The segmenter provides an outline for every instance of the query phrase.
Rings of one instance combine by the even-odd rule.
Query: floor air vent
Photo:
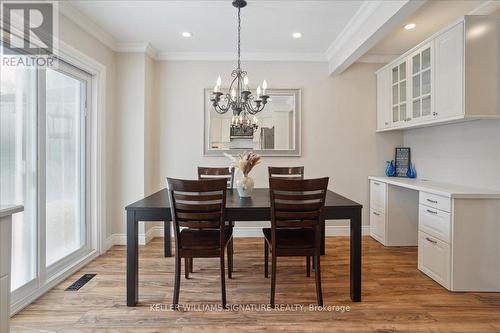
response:
[[[97,274],[84,274],[84,275],[71,285],[67,288],[66,287],[65,291],[76,291],[80,289],[81,288],[93,278]]]

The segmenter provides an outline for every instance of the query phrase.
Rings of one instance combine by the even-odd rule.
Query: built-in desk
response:
[[[392,177],[370,177],[370,233],[372,237],[386,246],[418,246],[418,269],[448,289],[454,291],[500,291],[500,261],[498,257],[500,253],[500,191],[490,190],[424,180]]]
[[[12,215],[23,210],[23,206],[0,206],[0,333],[9,333],[10,301],[10,280],[11,258],[11,248],[12,226]]]

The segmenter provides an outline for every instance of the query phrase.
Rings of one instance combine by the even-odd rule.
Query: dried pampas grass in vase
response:
[[[255,153],[251,152],[246,152],[243,154],[239,154],[237,158],[235,158],[229,154],[225,154],[231,161],[231,166],[241,171],[243,177],[239,178],[236,183],[237,190],[240,197],[250,197],[252,193],[254,187],[254,183],[253,179],[249,175],[250,171],[258,164],[261,162],[261,156]]]

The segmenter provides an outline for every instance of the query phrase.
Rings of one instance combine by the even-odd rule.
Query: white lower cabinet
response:
[[[419,207],[419,230],[425,232],[430,235],[438,238],[442,241],[449,243],[450,242],[451,224],[451,214],[443,211],[420,204]]]
[[[500,292],[500,229],[499,225],[500,207],[500,190],[479,190],[458,185],[422,180],[391,177],[370,177],[370,235],[385,246],[418,246],[418,269],[445,288],[451,291]]]
[[[375,210],[371,209],[370,212],[370,232],[371,236],[383,244],[385,243],[386,234],[385,227],[386,227],[385,214],[379,212]]]
[[[449,244],[439,239],[419,230],[418,243],[418,269],[446,288],[450,290],[450,267],[451,263],[450,252],[450,248]]]

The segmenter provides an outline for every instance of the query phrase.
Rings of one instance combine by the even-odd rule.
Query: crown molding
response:
[[[339,35],[326,51],[326,55],[329,62],[329,70],[330,74],[339,74],[356,61],[378,42],[424,4],[426,0],[397,0],[391,1],[376,0],[364,2]]]
[[[93,21],[77,9],[67,1],[59,1],[59,12],[72,21],[82,29],[97,39],[103,44],[110,48],[110,49],[115,50],[117,44],[113,36],[103,29]]]
[[[144,53],[146,54],[153,59],[157,59],[158,57],[158,51],[149,43],[117,43],[115,49],[113,49],[117,52],[122,53]]]
[[[391,62],[395,59],[401,55],[393,54],[366,54],[362,56],[355,62],[364,63],[375,63],[386,64]]]
[[[242,55],[242,61],[279,61],[302,62],[327,62],[326,56],[322,53],[257,53],[247,52]],[[233,52],[159,52],[156,59],[162,61],[234,61],[237,55]]]

